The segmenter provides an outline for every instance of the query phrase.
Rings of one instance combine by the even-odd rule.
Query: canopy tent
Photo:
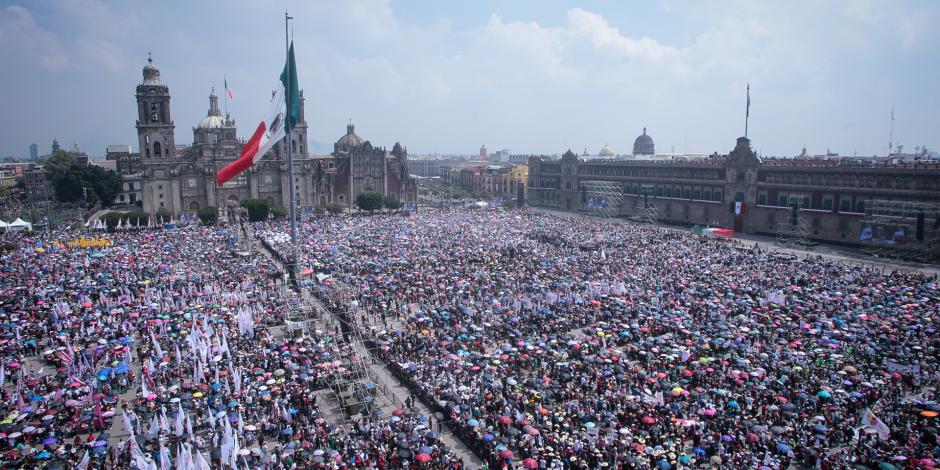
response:
[[[5,222],[1,220],[0,221],[0,229],[6,229],[8,226],[9,225]]]
[[[32,224],[21,219],[22,218],[18,218],[10,223],[5,225],[6,231],[12,231],[17,232],[25,230],[32,231]]]

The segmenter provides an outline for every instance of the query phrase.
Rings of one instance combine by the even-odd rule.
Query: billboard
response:
[[[884,224],[863,224],[861,230],[859,237],[859,241],[880,245],[902,245],[906,243],[906,239],[907,227],[898,225]]]
[[[608,209],[608,198],[601,196],[587,196],[585,202],[585,207],[591,210]]]

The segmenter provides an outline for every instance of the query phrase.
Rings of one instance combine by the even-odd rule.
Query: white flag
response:
[[[864,425],[876,431],[882,440],[887,440],[890,436],[890,430],[887,425],[876,416],[870,409],[866,408],[862,413],[861,422]]]

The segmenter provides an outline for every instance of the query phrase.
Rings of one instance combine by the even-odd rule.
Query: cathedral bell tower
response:
[[[148,53],[148,62],[143,69],[143,82],[136,87],[136,95],[138,114],[136,126],[138,133],[140,154],[143,161],[159,159],[171,159],[176,157],[174,131],[175,127],[170,115],[170,94],[167,86],[161,83],[159,70],[153,63],[153,58]]]

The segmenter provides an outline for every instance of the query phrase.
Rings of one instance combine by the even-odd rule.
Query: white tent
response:
[[[32,224],[21,219],[22,218],[18,218],[6,226],[7,230],[17,232],[25,230],[32,231]]]
[[[1,220],[0,221],[0,229],[4,229],[5,230],[8,226],[9,225],[5,222]]]

